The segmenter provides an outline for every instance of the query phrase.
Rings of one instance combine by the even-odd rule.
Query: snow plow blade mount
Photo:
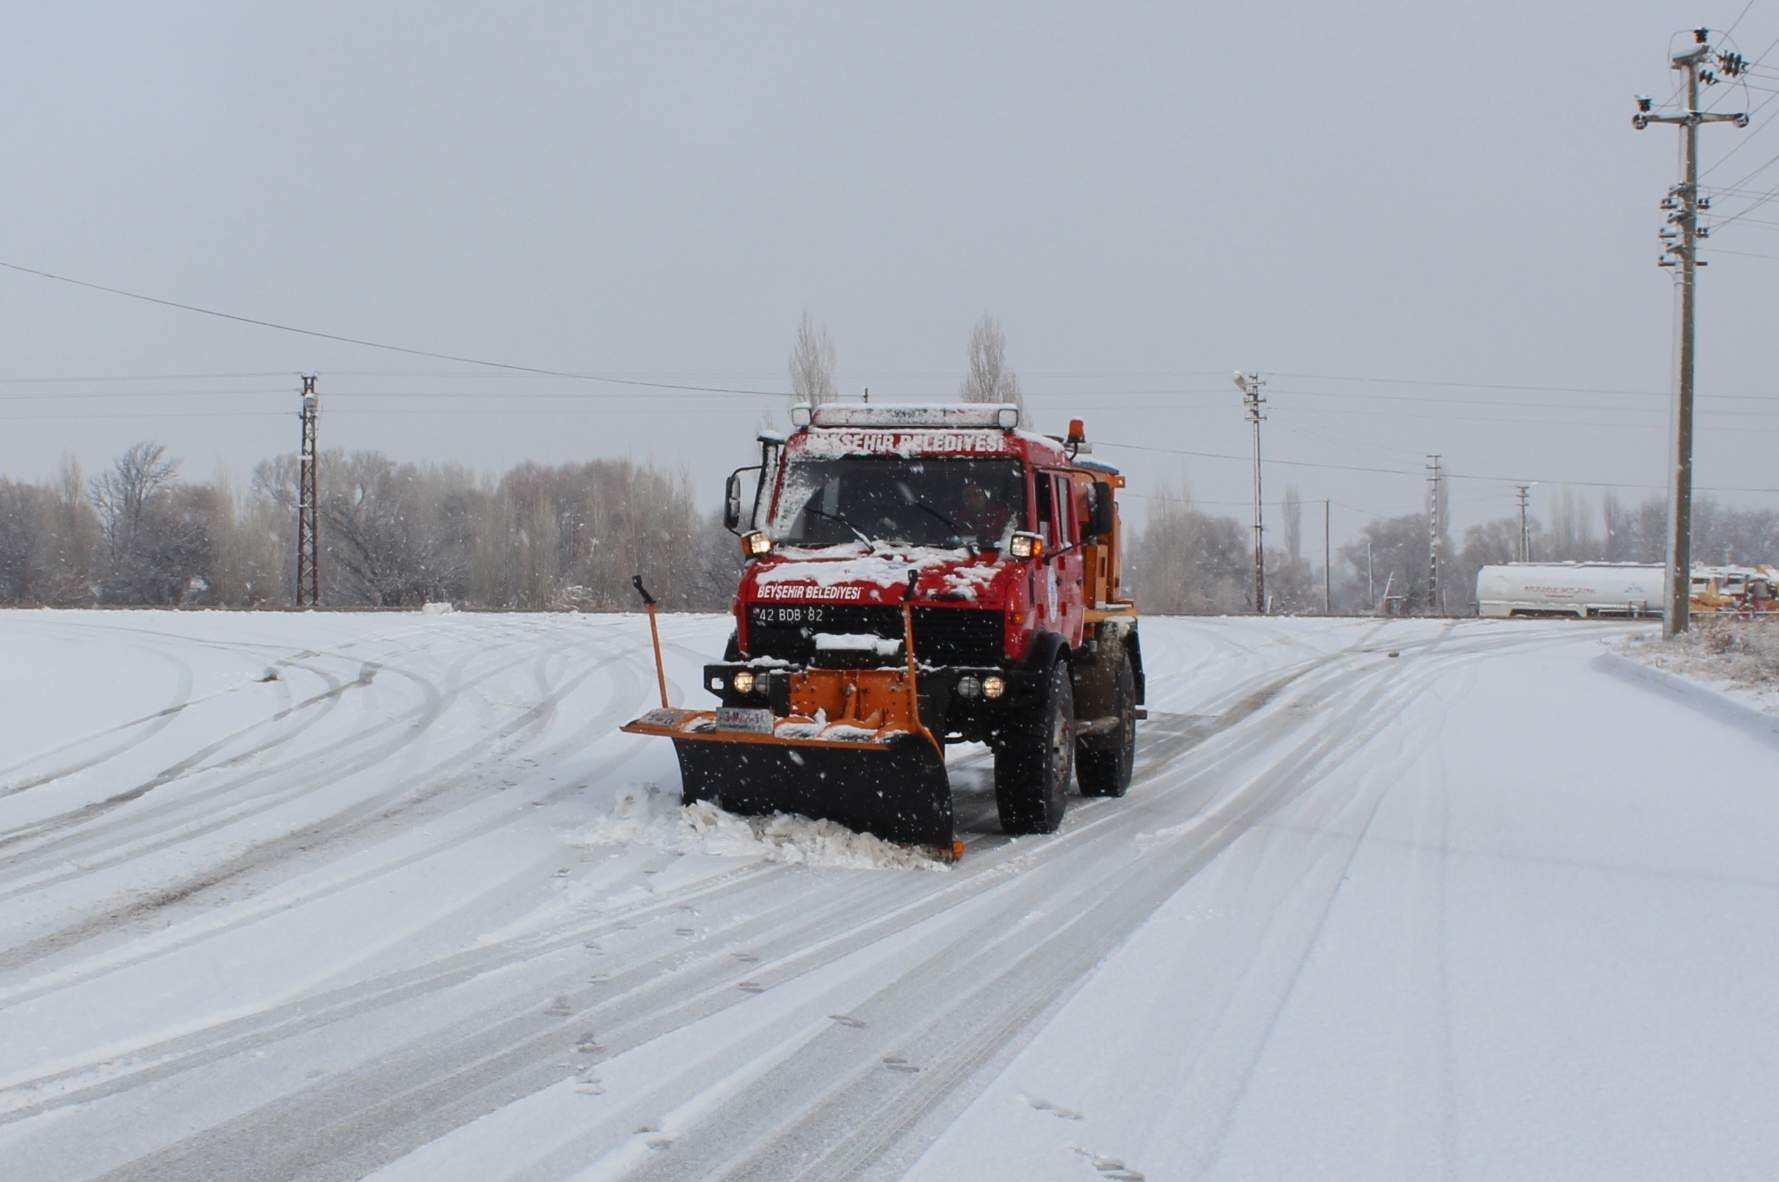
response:
[[[621,728],[627,732],[673,738],[681,770],[683,802],[713,801],[726,811],[742,815],[790,813],[826,820],[896,843],[928,847],[948,860],[957,857],[951,791],[941,750],[927,735],[908,733],[880,733],[869,738],[797,737],[716,729],[714,712],[671,709],[650,712]]]

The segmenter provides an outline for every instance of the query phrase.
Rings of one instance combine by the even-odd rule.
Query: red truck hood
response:
[[[818,603],[899,604],[905,599],[910,573],[916,574],[915,600],[995,609],[1002,601],[1004,583],[1022,565],[993,553],[972,556],[966,549],[879,546],[868,549],[862,542],[813,550],[788,549],[754,561],[743,574],[738,593],[742,603]]]

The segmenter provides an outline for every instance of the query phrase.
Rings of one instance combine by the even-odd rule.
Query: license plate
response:
[[[799,626],[809,624],[820,624],[826,622],[828,609],[819,605],[757,605],[752,607],[751,623],[761,625],[782,625]]]
[[[769,735],[774,733],[774,717],[770,709],[743,707],[719,707],[716,712],[715,725],[717,729]]]

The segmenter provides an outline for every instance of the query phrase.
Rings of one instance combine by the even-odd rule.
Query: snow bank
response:
[[[729,814],[710,802],[679,806],[676,797],[652,787],[621,793],[608,817],[600,819],[575,842],[585,846],[637,845],[678,853],[699,853],[717,856],[761,858],[768,861],[836,869],[903,870],[944,870],[948,867],[923,851],[896,845],[827,821],[786,814],[752,818]]]
[[[1625,643],[1624,654],[1644,664],[1705,684],[1736,699],[1771,713],[1779,713],[1779,621],[1706,620],[1697,621],[1691,630],[1668,642],[1652,637],[1636,637]]]
[[[422,615],[431,616],[454,614],[456,610],[451,602],[426,602],[420,609]]]

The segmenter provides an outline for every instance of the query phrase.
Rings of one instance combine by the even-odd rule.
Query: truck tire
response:
[[[1051,667],[1033,718],[1007,732],[995,749],[995,786],[997,807],[1003,831],[1011,835],[1055,832],[1063,818],[1075,751],[1072,683],[1066,662],[1058,661]]]
[[[1135,676],[1128,657],[1120,653],[1111,680],[1111,714],[1119,719],[1118,726],[1109,734],[1085,736],[1077,740],[1075,757],[1078,782],[1083,796],[1123,797],[1130,785],[1134,760],[1136,709]]]

